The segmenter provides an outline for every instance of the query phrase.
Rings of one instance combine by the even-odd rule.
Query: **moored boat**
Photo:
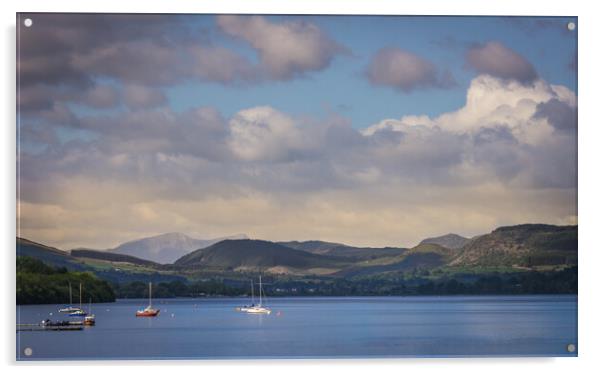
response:
[[[80,304],[79,308],[73,308],[76,310],[74,310],[68,314],[69,316],[74,317],[84,317],[88,314],[83,310],[82,305],[82,285],[80,282],[79,289],[79,296]]]
[[[73,313],[79,311],[80,311],[80,309],[76,307],[70,306],[68,307],[67,307],[59,309],[59,312],[64,313]]]
[[[92,314],[91,304],[91,300],[90,298],[89,305],[88,314],[84,317],[83,324],[87,326],[91,326],[95,325],[95,316],[96,315]]]
[[[240,308],[241,311],[252,314],[270,314],[272,310],[267,307],[263,306],[263,297],[262,299],[263,294],[261,276],[259,276],[259,303],[256,305],[252,304],[252,305],[248,307]]]
[[[70,281],[69,284],[69,296],[70,300],[69,302],[69,306],[59,309],[59,312],[64,313],[74,313],[82,310],[80,309],[82,308],[75,307],[73,306],[72,297],[72,287]]]
[[[78,309],[68,314],[71,317],[83,317],[87,315],[88,314],[84,311],[80,309]]]
[[[146,308],[142,310],[138,310],[136,313],[136,317],[155,317],[159,315],[160,311],[161,310],[152,308],[152,284],[153,283],[149,282],[149,304]]]

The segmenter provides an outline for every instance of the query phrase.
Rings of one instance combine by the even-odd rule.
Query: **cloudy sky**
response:
[[[576,137],[577,129],[576,32],[566,25],[577,20],[566,18],[433,17],[92,15],[26,14],[34,21],[31,27],[18,26],[18,160],[19,181],[18,214],[20,236],[65,249],[76,247],[108,248],[128,240],[168,232],[182,232],[201,239],[241,233],[268,240],[327,240],[367,246],[412,246],[425,237],[453,232],[468,236],[489,232],[497,226],[533,222],[560,224],[576,223]]]

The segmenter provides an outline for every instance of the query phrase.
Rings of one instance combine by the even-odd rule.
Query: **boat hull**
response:
[[[67,307],[65,308],[59,309],[59,312],[64,313],[75,313],[81,311],[81,309],[80,308],[72,307]]]
[[[266,308],[260,307],[255,307],[251,308],[245,308],[245,310],[240,310],[250,314],[270,314],[271,312],[271,310]]]
[[[145,310],[141,311],[137,311],[136,313],[136,317],[155,317],[159,315],[160,311],[161,310]]]
[[[84,317],[88,314],[82,311],[79,312],[76,312],[68,314],[69,316],[74,317]]]
[[[83,324],[87,326],[91,326],[95,325],[95,315],[89,314],[91,315],[86,316],[83,321]]]

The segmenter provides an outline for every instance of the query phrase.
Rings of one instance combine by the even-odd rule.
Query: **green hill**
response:
[[[373,260],[361,262],[355,266],[344,269],[337,273],[338,276],[351,277],[362,276],[393,272],[405,272],[417,269],[427,270],[443,266],[448,263],[454,251],[436,244],[420,244],[413,248],[406,250],[401,254],[397,256],[380,258]]]
[[[75,256],[56,248],[47,246],[27,239],[16,237],[16,250],[17,258],[30,257],[38,260],[51,267],[64,268],[70,271],[95,273],[99,278],[112,282],[147,281],[171,281],[182,280],[185,278],[177,274],[162,273],[160,265],[131,256],[116,254],[107,252],[88,250],[75,250]]]
[[[142,266],[146,266],[154,268],[160,267],[160,265],[152,261],[141,259],[133,256],[127,255],[111,252],[87,249],[74,249],[70,251],[70,255],[77,258],[84,258],[114,262],[128,263]]]
[[[244,270],[265,269],[277,267],[297,269],[328,268],[339,267],[345,262],[335,258],[314,254],[290,248],[273,242],[258,240],[242,239],[244,240],[225,240],[206,248],[195,251],[177,260],[173,265],[184,267],[201,267],[220,268],[232,270]]]
[[[538,224],[525,224],[515,226],[501,227],[488,234],[480,236],[467,243],[450,263],[451,265],[470,266],[514,266],[525,267],[557,265],[573,265],[577,263],[577,255],[578,239],[577,226],[558,226]]]
[[[338,257],[346,257],[355,260],[365,260],[383,257],[397,256],[406,251],[406,249],[389,247],[382,248],[362,247],[355,247],[342,244],[320,241],[290,241],[288,242],[279,242],[279,244],[295,249],[317,254]]]
[[[450,249],[458,249],[463,247],[470,239],[461,236],[456,234],[451,233],[444,235],[425,239],[420,242],[420,244],[437,244]]]
[[[90,268],[81,262],[71,256],[67,252],[22,238],[16,237],[16,251],[17,257],[26,256],[38,259],[48,265],[58,267],[64,267],[71,270],[81,271],[90,270]]]

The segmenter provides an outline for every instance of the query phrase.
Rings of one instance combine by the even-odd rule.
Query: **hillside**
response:
[[[229,237],[210,239],[195,239],[181,233],[168,233],[159,235],[135,240],[124,243],[109,251],[115,253],[128,255],[161,264],[170,264],[179,258],[189,253],[194,250],[207,247],[217,242],[227,239],[237,239],[246,238],[246,235],[237,235]]]
[[[489,234],[483,235],[472,240],[463,247],[458,255],[451,261],[450,265],[473,266],[518,266],[522,267],[560,265],[575,265],[577,261],[577,248],[578,244],[577,231],[577,226],[558,226],[538,224],[526,224],[514,226],[502,227],[498,228]]]
[[[128,263],[142,266],[155,267],[160,266],[157,263],[150,261],[138,258],[133,256],[110,252],[106,251],[102,251],[87,249],[74,249],[69,252],[71,256],[78,258],[84,258],[114,262]]]
[[[71,256],[66,252],[53,247],[50,247],[27,239],[16,237],[16,251],[17,257],[31,257],[39,260],[50,266],[60,267],[64,267],[68,269],[81,271],[88,270],[88,267],[84,264]]]
[[[311,253],[318,254],[325,254],[333,249],[338,248],[344,246],[343,244],[316,240],[311,240],[309,241],[294,241],[278,242],[278,244],[283,245],[290,248],[300,250]]]
[[[83,291],[82,300],[86,303],[87,301],[98,302],[110,302],[115,301],[115,295],[113,290],[107,282],[98,278],[94,275],[88,272],[72,272],[68,271],[63,268],[57,268],[50,266],[39,260],[28,256],[18,256],[16,264],[16,299],[17,305],[22,304],[41,304],[45,303],[62,304],[67,304],[69,301],[69,284],[75,285],[82,284]]]
[[[340,271],[336,275],[347,277],[363,276],[393,272],[404,272],[418,270],[427,270],[443,266],[451,260],[454,251],[436,244],[422,244],[405,251],[397,256],[380,258],[373,260],[362,262],[356,265]]]
[[[343,244],[319,241],[291,241],[287,242],[279,242],[279,244],[295,249],[317,254],[338,257],[346,257],[351,259],[362,260],[374,259],[384,257],[396,256],[401,254],[407,249],[387,247],[383,248],[359,247],[348,246]]]
[[[444,235],[425,239],[420,242],[420,244],[435,244],[451,249],[457,249],[461,248],[468,243],[470,239],[464,237],[456,234],[451,233]]]
[[[177,260],[174,264],[183,267],[200,267],[221,268],[231,270],[249,270],[266,269],[275,272],[287,272],[297,270],[309,270],[319,268],[329,269],[342,266],[343,262],[331,257],[309,253],[304,251],[293,249],[273,242],[258,240],[242,239],[244,240],[225,240],[204,249],[195,251]]]
[[[151,280],[160,281],[184,280],[182,276],[161,271],[160,265],[156,264],[130,256],[125,256],[101,251],[83,250],[75,250],[76,255],[26,239],[16,237],[16,250],[17,258],[26,257],[38,260],[51,267],[64,268],[70,271],[83,272],[90,272],[102,279],[112,282],[147,281]]]

